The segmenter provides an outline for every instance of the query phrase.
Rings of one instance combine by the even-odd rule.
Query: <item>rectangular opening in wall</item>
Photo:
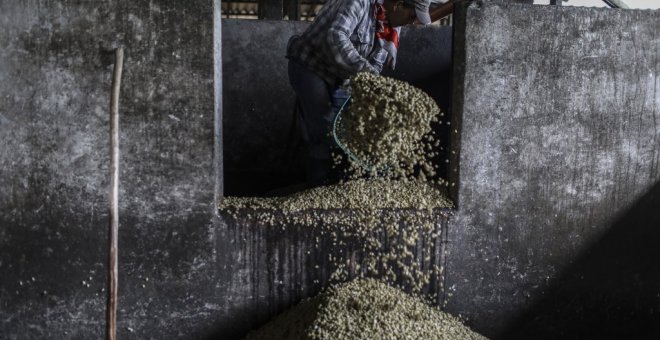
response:
[[[302,33],[309,23],[300,21],[257,21],[223,19],[222,61],[223,75],[222,159],[224,196],[255,197],[279,196],[283,193],[295,192],[296,187],[305,187],[305,151],[294,110],[295,104],[295,94],[289,81],[288,62],[285,56],[288,39],[293,35]],[[431,97],[442,111],[440,119],[432,125],[439,143],[433,150],[432,162],[436,167],[437,178],[447,179],[449,163],[449,144],[452,83],[451,67],[452,27],[433,25],[426,27],[408,27],[403,29],[395,69],[385,69],[382,75],[403,81],[419,89]]]

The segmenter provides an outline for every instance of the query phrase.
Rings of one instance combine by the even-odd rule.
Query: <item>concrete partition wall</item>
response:
[[[211,227],[214,211],[214,174],[213,1],[22,1],[0,1],[0,229],[0,339],[103,339],[105,324],[109,165],[109,101],[114,47],[126,48],[120,106],[120,197],[118,338],[150,339],[195,338],[208,332],[217,317],[222,301],[215,296],[219,284],[216,245],[214,241],[216,230]]]
[[[119,337],[147,339],[236,338],[319,287],[299,285],[314,276],[305,271],[314,262],[298,252],[311,244],[306,235],[254,228],[249,222],[232,222],[216,216],[214,196],[223,179],[215,177],[222,158],[222,145],[213,141],[222,124],[216,111],[222,103],[218,54],[218,1],[0,1],[0,180],[0,338],[101,338],[104,329],[108,164],[108,106],[113,47],[127,48],[121,100],[120,255]],[[658,266],[660,130],[658,111],[658,12],[491,4],[476,1],[456,13],[456,88],[452,126],[456,156],[450,163],[458,209],[447,227],[446,216],[438,219],[448,240],[445,295],[448,311],[468,317],[470,325],[490,336],[535,338],[594,333],[653,337],[657,332],[660,299]],[[448,66],[446,29],[423,28],[404,32],[398,72],[401,78],[437,86]],[[225,87],[251,91],[275,79],[285,94],[287,85],[279,68],[288,30],[302,30],[302,23],[252,22],[272,27],[239,27],[245,33],[279,32],[270,58],[239,58],[257,45],[248,34],[226,60],[245,60],[236,67],[264,67],[259,80],[246,70],[232,82],[234,68],[224,67]],[[261,129],[268,123],[242,124],[241,110],[226,110],[224,134],[247,140],[252,136],[246,127]],[[272,117],[286,119],[291,98],[282,94]],[[272,125],[279,142],[284,120]],[[259,153],[243,153],[259,161]]]
[[[475,328],[492,337],[536,339],[541,338],[656,338],[660,333],[660,249],[660,82],[660,12],[654,11],[495,4],[482,0],[458,8],[455,18],[455,47],[454,148],[460,152],[452,161],[458,210],[450,225],[447,279],[448,311],[465,316]]]

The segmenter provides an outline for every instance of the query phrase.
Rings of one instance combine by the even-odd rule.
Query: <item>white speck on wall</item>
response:
[[[205,303],[204,306],[205,309],[214,310],[220,310],[223,308],[220,305],[211,303]]]
[[[132,14],[129,14],[128,19],[128,20],[131,24],[134,32],[134,36],[137,41],[141,41],[143,37],[144,33],[144,25],[142,20],[138,17]]]

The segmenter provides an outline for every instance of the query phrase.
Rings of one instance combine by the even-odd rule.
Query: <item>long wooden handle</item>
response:
[[[117,291],[118,287],[118,194],[119,172],[119,116],[118,111],[121,77],[123,65],[123,57],[124,53],[123,48],[117,48],[115,52],[115,61],[112,82],[112,89],[110,111],[111,159],[111,169],[109,224],[109,256],[108,261],[109,265],[108,270],[109,274],[108,283],[106,335],[108,340],[116,340]]]

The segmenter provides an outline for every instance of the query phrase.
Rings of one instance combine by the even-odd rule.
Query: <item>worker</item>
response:
[[[431,22],[429,11],[430,0],[328,0],[309,27],[300,35],[295,35],[288,41],[287,52],[289,81],[297,96],[297,108],[300,131],[306,147],[306,180],[308,185],[314,186],[326,183],[332,167],[331,154],[335,144],[330,132],[337,113],[350,95],[349,78],[360,72],[380,73],[384,65],[394,68],[399,41],[399,31],[401,26],[415,23],[427,24]]]

